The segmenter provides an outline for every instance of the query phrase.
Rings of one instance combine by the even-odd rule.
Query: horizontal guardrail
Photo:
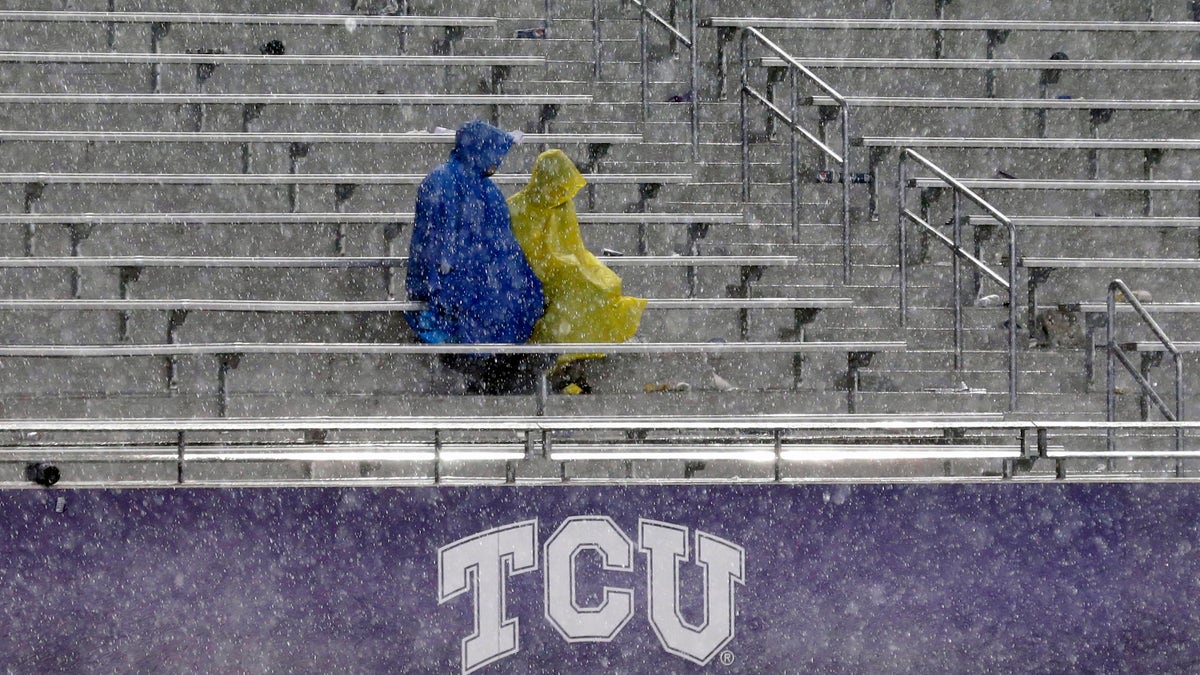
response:
[[[1155,138],[1130,139],[1069,138],[937,137],[860,137],[852,140],[852,143],[865,147],[981,148],[1040,149],[1124,149],[1141,150],[1150,149],[1173,150],[1200,150],[1200,139]],[[4,132],[0,132],[1,139]]]
[[[1068,258],[1021,257],[1020,262],[1021,266],[1029,268],[1065,268],[1088,269],[1104,268],[1157,269],[1200,269],[1200,259],[1158,258]]]
[[[1191,33],[1200,32],[1200,25],[1195,22],[1165,21],[1048,21],[973,19],[842,19],[755,17],[736,17],[714,16],[701,21],[701,25],[706,27],[859,30],[913,30],[1006,31],[1121,32],[1143,33],[1162,32],[1174,32]]]
[[[1193,191],[1200,190],[1200,180],[1106,180],[1102,179],[1088,180],[1062,179],[1000,179],[964,178],[959,181],[967,187],[975,189],[1055,190],[1126,190],[1149,191]],[[908,180],[908,187],[925,188],[938,187],[938,179],[921,177]]]
[[[1098,216],[1093,217],[1021,216],[1014,216],[1009,219],[1019,227],[1141,227],[1157,228],[1192,227],[1200,226],[1200,217],[1163,217],[1159,216],[1139,217],[1120,217]],[[968,217],[970,225],[993,225],[997,222],[988,216],[977,216],[973,215]]]
[[[849,104],[859,107],[973,108],[1001,108],[1046,110],[1059,109],[1114,110],[1152,110],[1163,111],[1200,109],[1200,101],[1193,99],[1175,99],[1121,100],[1034,98],[1019,99],[1013,98],[953,97],[889,97],[849,96],[845,98]],[[813,96],[805,100],[808,105],[827,106],[836,105],[832,98]]]
[[[877,477],[873,480],[1068,480],[1067,462],[1079,459],[1185,459],[1200,456],[1200,448],[1159,449],[1138,444],[1113,451],[1104,447],[1079,447],[1078,442],[1120,432],[1136,444],[1162,435],[1200,431],[1196,422],[1115,422],[1000,419],[996,414],[898,414],[882,415],[825,414],[717,416],[528,416],[79,420],[30,419],[0,420],[0,433],[15,434],[21,440],[0,444],[0,461],[63,465],[70,472],[72,463],[155,464],[175,467],[174,484],[329,484],[331,479],[214,478],[198,469],[216,463],[263,462],[339,463],[370,462],[433,465],[415,474],[341,480],[351,483],[458,482],[524,482],[672,482],[681,480],[705,483],[739,479],[714,478],[695,472],[694,462],[735,462],[774,465],[776,470],[746,476],[741,482],[770,483],[818,480],[806,475],[786,475],[780,467],[847,462],[889,462],[905,471],[904,477]],[[944,476],[914,474],[906,461],[1001,460],[1002,472]],[[1186,472],[1167,477],[1151,469],[1089,471],[1071,477],[1086,481],[1197,480]],[[626,476],[620,479],[571,478],[566,469],[571,462],[625,462]],[[633,475],[631,462],[687,462],[682,476],[639,479]],[[463,462],[504,462],[504,477],[474,478],[452,476]],[[165,483],[166,478],[105,481],[113,488]],[[536,470],[524,476],[525,467],[547,462],[560,465],[560,474],[550,476]],[[96,482],[65,473],[63,487],[92,485]],[[1038,459],[1055,463],[1054,474],[1031,472]],[[366,440],[361,433],[388,433],[387,441]],[[485,435],[515,432],[522,437],[500,440]],[[447,433],[472,434],[477,438],[446,438]],[[96,440],[96,435],[116,433],[117,439]],[[587,439],[574,438],[580,431],[592,435]],[[938,442],[942,435],[955,441]]]
[[[832,68],[910,70],[937,69],[942,70],[1045,70],[1068,71],[1181,71],[1200,70],[1200,60],[1079,60],[946,58],[940,59],[911,58],[833,57],[799,57],[807,66],[815,68]],[[760,64],[765,67],[779,67],[786,64],[782,59],[768,57],[761,59]]]

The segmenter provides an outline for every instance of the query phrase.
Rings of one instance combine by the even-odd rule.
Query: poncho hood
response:
[[[456,142],[450,157],[481,176],[490,168],[498,167],[513,144],[514,140],[510,134],[483,121],[475,120],[463,125],[456,133]]]
[[[588,183],[568,156],[560,150],[553,149],[541,153],[537,158],[531,172],[531,180],[523,191],[531,204],[543,207],[555,207],[571,200]]]

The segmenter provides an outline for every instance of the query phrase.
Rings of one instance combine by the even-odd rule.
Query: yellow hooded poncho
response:
[[[535,326],[529,342],[624,342],[636,333],[647,300],[622,295],[621,279],[587,250],[582,239],[572,199],[587,182],[570,159],[561,150],[549,150],[538,156],[532,169],[530,182],[525,188],[508,199],[512,229],[537,277],[542,281],[547,306],[545,313]]]

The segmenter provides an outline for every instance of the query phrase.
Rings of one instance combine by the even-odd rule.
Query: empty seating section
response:
[[[616,2],[401,3],[393,15],[350,9],[367,3],[306,0],[251,13],[223,0],[163,12],[170,3],[116,0],[0,14],[0,437],[0,484],[21,482],[25,462],[58,462],[66,484],[354,481],[403,483],[762,482],[1196,477],[1200,424],[1188,421],[1200,387],[1200,301],[1193,282],[1200,267],[1200,137],[1193,131],[1200,77],[1193,44],[1200,29],[1183,2],[965,3],[936,0],[787,4]],[[621,275],[625,293],[650,299],[637,338],[624,344],[428,345],[417,342],[402,314],[417,308],[402,288],[417,183],[449,153],[457,126],[481,118],[522,136],[494,179],[507,196],[523,186],[540,151],[562,147],[589,180],[575,200],[587,245]],[[604,353],[583,363],[586,389],[544,377],[532,395],[473,395],[440,354]]]

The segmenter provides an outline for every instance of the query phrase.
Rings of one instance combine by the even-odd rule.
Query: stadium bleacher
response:
[[[28,461],[53,461],[68,484],[525,482],[1153,479],[1193,476],[1197,368],[1180,366],[1179,389],[1150,395],[1142,385],[1165,350],[1183,363],[1196,360],[1199,179],[1195,172],[1196,24],[1184,9],[1125,2],[1106,13],[1088,4],[877,2],[855,9],[789,6],[797,16],[764,15],[722,0],[676,13],[649,1],[411,5],[412,15],[346,15],[346,2],[312,0],[250,16],[224,0],[206,0],[181,13],[162,11],[166,3],[70,3],[70,9],[0,10],[0,140],[7,152],[0,166],[0,336],[0,481],[22,485]],[[519,397],[468,395],[434,356],[463,348],[418,345],[399,314],[415,186],[448,152],[449,130],[474,117],[526,133],[495,179],[507,195],[524,185],[537,152],[561,146],[584,171],[590,185],[576,200],[587,243],[623,276],[625,293],[652,299],[636,342],[583,349],[610,354],[588,366],[590,394]],[[1114,275],[1154,300],[1108,311]],[[1100,383],[1093,373],[1098,352],[1133,364]],[[1067,318],[1081,340],[1046,337],[1050,311]],[[499,352],[562,352],[562,345],[490,347]]]

